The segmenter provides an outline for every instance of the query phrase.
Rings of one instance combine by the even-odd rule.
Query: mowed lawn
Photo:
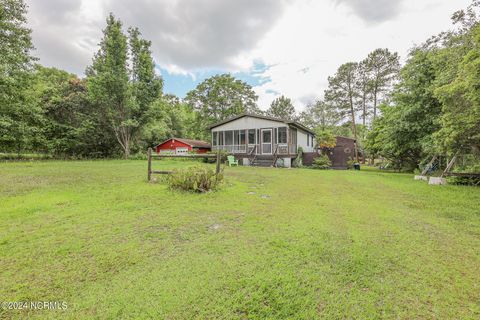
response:
[[[45,162],[0,164],[0,301],[66,301],[68,310],[16,311],[0,310],[0,318],[67,319],[93,318],[104,319],[457,319],[480,319],[480,188],[449,186],[430,186],[407,175],[368,171],[318,171],[307,169],[225,168],[226,181],[221,190],[206,195],[169,191],[164,183],[146,183],[146,161],[119,161]],[[155,169],[192,165],[187,162],[169,160],[154,162]]]

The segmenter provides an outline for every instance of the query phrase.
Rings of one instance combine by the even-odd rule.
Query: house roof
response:
[[[296,127],[305,131],[313,135],[315,135],[315,134],[312,130],[301,124],[295,121],[294,121],[267,116],[253,114],[246,113],[236,116],[232,117],[216,123],[210,126],[209,127],[210,130],[221,125],[234,121],[243,117],[250,117],[268,120],[284,123],[294,127]]]
[[[158,146],[163,144],[171,140],[177,140],[192,147],[201,148],[211,148],[211,145],[207,142],[201,140],[197,140],[180,138],[170,138],[157,145]]]

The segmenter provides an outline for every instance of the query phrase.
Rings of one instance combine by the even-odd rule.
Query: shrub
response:
[[[216,158],[204,158],[201,160],[205,163],[216,163]],[[219,152],[221,157],[221,159],[226,159],[226,156],[231,154],[224,150],[220,150]],[[217,155],[218,151],[210,151],[205,154],[212,154]]]
[[[349,158],[351,159],[347,160],[347,167],[348,169],[352,169],[353,168],[355,163],[356,163],[354,159],[353,158]]]
[[[129,160],[147,160],[147,154],[146,154],[143,152],[140,152],[133,154],[129,156]],[[152,154],[156,154],[154,150],[152,150]]]
[[[299,168],[303,167],[303,149],[302,147],[298,147],[297,154],[297,156],[294,161],[293,166]]]
[[[457,177],[453,176],[455,177],[449,177],[448,179],[449,183],[457,185],[463,185],[480,186],[480,178],[476,177]],[[453,171],[455,172],[476,173],[480,173],[480,164],[476,164],[472,165],[463,167],[461,166],[457,168]]]
[[[322,155],[314,159],[312,166],[313,169],[318,169],[323,170],[330,169],[331,165],[332,165],[331,161],[327,155]]]
[[[202,166],[194,166],[187,168],[179,169],[175,170],[172,174],[168,175],[166,179],[167,183],[171,189],[181,190],[185,191],[202,192],[206,192],[217,189],[220,184],[223,180],[223,173],[221,172],[216,176],[214,169]]]

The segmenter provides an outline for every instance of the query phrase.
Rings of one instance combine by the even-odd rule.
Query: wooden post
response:
[[[149,147],[147,152],[148,164],[148,181],[151,181],[151,176],[152,172],[151,168],[152,154],[152,149],[150,148]]]
[[[447,174],[448,174],[455,163],[458,155],[459,153],[459,151],[457,151],[453,157],[448,163],[446,168],[442,174],[441,177],[442,178]]]
[[[216,164],[216,174],[217,176],[220,172],[220,165],[221,159],[220,154],[220,150],[217,151]]]

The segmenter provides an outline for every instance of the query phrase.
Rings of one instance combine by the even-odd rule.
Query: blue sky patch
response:
[[[186,93],[193,89],[204,80],[217,74],[229,73],[227,71],[219,69],[210,69],[193,72],[194,76],[186,74],[180,74],[170,73],[165,69],[158,66],[164,81],[164,93],[173,94],[181,98],[185,97]],[[247,83],[253,87],[259,86],[272,80],[262,75],[270,67],[260,62],[255,62],[253,67],[247,72],[237,72],[231,73],[234,77]]]

